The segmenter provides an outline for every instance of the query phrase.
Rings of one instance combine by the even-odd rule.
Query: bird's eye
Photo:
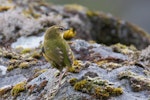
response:
[[[62,31],[65,29],[61,27],[61,28],[58,29]]]

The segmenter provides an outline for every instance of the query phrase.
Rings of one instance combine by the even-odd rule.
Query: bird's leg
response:
[[[68,71],[68,69],[64,69],[66,70],[64,72],[60,72],[59,78],[58,81],[59,81],[57,89],[54,89],[50,94],[52,99],[58,92],[59,92],[59,90],[61,87],[60,88],[62,79],[64,76],[64,74],[65,76]]]
[[[64,75],[66,75],[68,71],[68,69],[64,69],[66,70],[64,72],[60,74],[59,79],[59,86],[58,87],[62,86],[61,85],[62,77],[63,79]]]

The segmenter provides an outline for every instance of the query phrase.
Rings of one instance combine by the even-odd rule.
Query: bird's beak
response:
[[[63,36],[64,34],[65,33],[70,29],[68,28],[64,28],[64,30],[62,34]]]
[[[64,28],[63,32],[61,34],[62,39],[63,37],[63,35],[70,29],[68,28]]]
[[[69,28],[66,28],[65,27],[64,32],[69,30]]]

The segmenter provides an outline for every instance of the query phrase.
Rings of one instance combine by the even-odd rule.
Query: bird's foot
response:
[[[58,72],[54,73],[55,78],[56,77],[60,76],[61,72],[60,71],[56,71]]]

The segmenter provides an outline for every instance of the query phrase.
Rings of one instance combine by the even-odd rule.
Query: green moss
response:
[[[106,91],[100,87],[96,87],[98,88],[95,88],[95,94],[96,98],[101,99],[107,98],[111,95],[108,94],[110,93]]]
[[[112,92],[114,87],[110,86],[106,86],[106,91],[110,92],[111,93]]]
[[[36,19],[40,17],[40,14],[35,13],[31,7],[30,6],[28,10],[23,10],[23,14],[27,17],[31,17],[31,16],[35,18]]]
[[[114,46],[116,46],[121,49],[126,49],[127,47],[128,46],[118,43]]]
[[[20,60],[12,59],[10,60],[9,60],[8,64],[7,71],[10,71],[16,68],[18,68],[19,63],[20,65]]]
[[[10,49],[2,48],[4,49],[0,49],[0,55],[5,58],[10,59],[19,59],[20,55],[19,55]]]
[[[32,52],[31,51],[31,49],[30,48],[26,48],[22,50],[21,53],[24,54]]]
[[[95,63],[100,67],[104,68],[103,65],[108,63],[108,61],[106,60],[102,60]]]
[[[85,88],[88,81],[86,80],[82,80],[78,82],[74,85],[74,89],[80,91],[84,88]]]
[[[20,94],[19,93],[25,90],[25,88],[26,82],[24,81],[25,82],[21,82],[17,84],[12,88],[11,93],[12,96],[16,96]]]
[[[11,65],[7,67],[7,71],[10,71],[14,69],[14,66]]]
[[[131,85],[132,90],[136,92],[144,90],[150,90],[150,80],[148,78],[141,75],[139,75],[131,71],[122,71],[124,72],[120,72],[118,75],[118,78],[121,79],[125,79],[129,80],[129,81]]]
[[[100,86],[104,86],[108,83],[106,81],[102,80],[96,80],[92,82],[94,83],[92,84],[96,84]]]
[[[110,83],[107,82],[109,81],[103,80],[99,77],[96,77],[92,78],[88,76],[87,75],[88,82],[89,80],[92,84],[100,86],[106,86]]]
[[[76,73],[76,71],[74,67],[72,66],[73,67],[69,67],[68,70],[69,72]]]
[[[73,87],[78,80],[77,79],[77,78],[74,78],[70,79],[69,83],[70,83]]]
[[[77,81],[74,85],[74,89],[78,91],[83,91],[81,92],[89,93],[90,92],[92,87],[90,83],[86,80],[84,80],[86,79],[82,80],[78,82]]]
[[[4,52],[3,51],[3,56],[8,59],[10,59],[14,56],[13,55],[12,53]]]
[[[64,5],[64,9],[68,11],[80,11],[78,12],[82,11],[85,11],[86,9],[86,8],[80,5],[76,4],[66,4],[68,5]]]
[[[121,94],[123,94],[123,92],[122,88],[114,88],[112,94],[117,96]]]
[[[3,52],[1,51],[1,47],[0,49],[0,56],[3,56]]]
[[[97,16],[98,16],[98,12],[93,11],[89,10],[86,12],[86,15],[90,17]]]
[[[133,46],[134,45],[128,46],[124,45],[119,43],[116,44],[111,46],[115,53],[116,52],[117,52],[125,54],[132,54],[136,51],[138,50]]]
[[[29,62],[23,62],[19,64],[19,68],[20,68],[24,69],[29,67]]]
[[[129,78],[135,76],[135,73],[134,73],[130,71],[122,71],[124,72],[120,72],[118,75],[119,80],[120,79]]]
[[[33,52],[32,56],[31,54],[32,58],[40,59],[42,55],[39,55],[41,54],[37,52]]]
[[[19,59],[20,56],[18,55],[14,55],[13,54],[12,59]]]
[[[109,81],[103,80],[101,78],[97,77],[92,78],[88,76],[85,76],[87,77],[83,77],[86,79],[78,80],[75,78],[70,79],[70,83],[74,88],[75,90],[83,92],[93,96],[94,94],[95,98],[103,100],[104,99],[106,99],[110,97],[111,96],[117,96],[122,94],[123,93],[123,89],[119,87],[116,87],[118,88],[112,86],[111,83],[107,82]]]
[[[119,87],[117,88],[111,86],[107,86],[106,88],[106,92],[107,91],[112,95],[117,96],[123,94],[123,89]]]
[[[111,96],[118,96],[122,94],[123,92],[122,88],[118,87],[118,88],[113,87],[108,85],[108,86],[105,87],[99,86],[95,88],[95,93],[93,93],[97,96],[96,97],[100,99],[101,98],[107,98]]]
[[[34,73],[34,78],[39,76],[41,74],[47,71],[49,69],[44,69],[36,71],[35,75]]]
[[[31,57],[27,57],[23,59],[26,59],[24,60],[28,62],[37,61],[35,60]]]
[[[89,40],[88,43],[93,44],[95,44],[97,42],[93,40]]]
[[[121,67],[123,65],[113,62],[111,62],[107,60],[104,60],[96,62],[99,66],[99,67],[112,71],[110,70],[115,69]]]
[[[83,68],[83,63],[82,62],[78,60],[74,60],[74,62],[73,66],[68,69],[69,72],[76,73],[80,72]]]
[[[31,61],[28,63],[31,65],[36,65],[37,63],[37,61],[35,60]]]

